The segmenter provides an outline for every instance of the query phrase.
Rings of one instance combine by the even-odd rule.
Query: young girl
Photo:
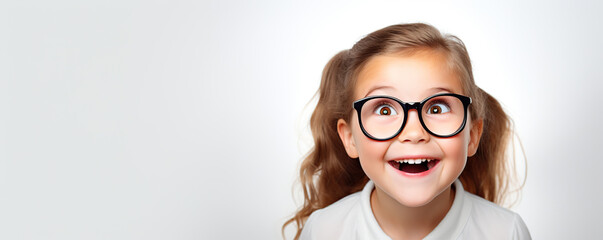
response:
[[[390,26],[372,33],[362,39],[351,48],[335,55],[325,67],[319,91],[319,100],[310,122],[315,145],[301,165],[300,176],[305,199],[304,205],[282,228],[293,222],[297,225],[296,239],[529,239],[529,232],[519,215],[495,204],[503,201],[509,180],[504,156],[511,130],[508,117],[494,98],[475,85],[470,60],[464,44],[456,37],[442,34],[432,26],[424,24],[405,24]]]

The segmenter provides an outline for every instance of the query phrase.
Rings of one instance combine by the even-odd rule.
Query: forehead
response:
[[[356,87],[354,93],[355,99],[361,98],[371,95],[389,95],[394,96],[404,101],[419,101],[436,93],[443,92],[450,92],[463,94],[462,86],[460,80],[455,72],[449,66],[447,58],[444,54],[431,52],[425,52],[415,53],[411,55],[403,55],[399,54],[391,55],[379,55],[371,58],[359,72]]]

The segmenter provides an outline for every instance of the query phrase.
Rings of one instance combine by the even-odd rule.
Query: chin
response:
[[[427,196],[427,194],[421,196],[414,195],[416,196],[410,197],[395,198],[401,205],[408,207],[422,207],[426,205],[427,205],[433,201],[434,197]]]

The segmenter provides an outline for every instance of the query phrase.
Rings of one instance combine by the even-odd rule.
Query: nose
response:
[[[399,142],[408,142],[412,143],[427,142],[430,140],[430,136],[428,132],[426,132],[421,123],[419,117],[417,110],[413,109],[409,110],[405,125],[402,131],[398,137]]]

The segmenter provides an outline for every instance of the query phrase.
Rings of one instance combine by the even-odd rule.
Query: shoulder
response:
[[[470,202],[471,206],[471,214],[465,230],[474,233],[487,233],[487,239],[515,239],[531,239],[529,232],[520,215],[510,210],[495,204],[480,197],[467,192],[465,195],[465,201]]]
[[[303,227],[300,239],[304,240],[313,239],[345,240],[364,239],[390,239],[380,228],[372,212],[370,204],[370,195],[374,188],[373,181],[368,181],[362,191],[351,194],[341,199],[325,208],[318,210],[312,213]]]
[[[316,211],[312,214],[318,217],[327,218],[330,220],[335,220],[338,218],[345,218],[344,214],[348,213],[355,208],[360,204],[361,196],[361,192],[357,192],[347,196],[328,206],[322,209]]]
[[[473,194],[466,192],[465,197],[466,201],[471,202],[472,210],[472,216],[483,218],[484,220],[494,218],[492,219],[505,220],[513,219],[517,214],[492,202],[491,202]]]
[[[360,213],[360,208],[361,192],[357,192],[349,195],[328,206],[325,208],[314,211],[307,220],[302,230],[301,239],[337,239],[344,233],[346,228],[351,228],[354,223]]]

